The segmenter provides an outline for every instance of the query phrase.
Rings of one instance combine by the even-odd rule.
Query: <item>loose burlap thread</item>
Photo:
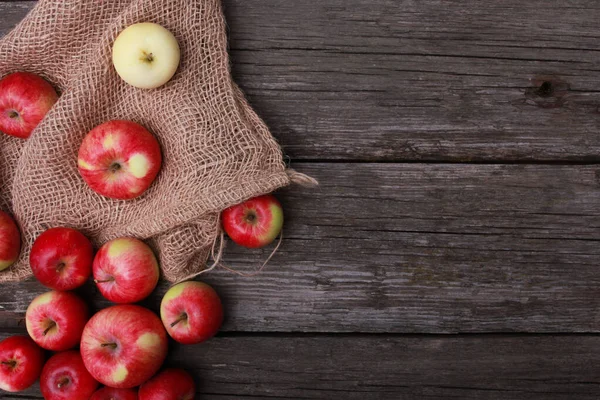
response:
[[[22,231],[23,249],[17,264],[0,273],[0,282],[22,280],[32,275],[27,261],[32,243],[41,232],[53,226],[68,226],[81,230],[98,246],[114,237],[131,236],[146,240],[158,254],[164,279],[177,281],[202,271],[220,234],[219,215],[223,209],[252,197],[273,191],[294,181],[303,184],[313,184],[311,178],[286,169],[281,150],[266,126],[249,105],[240,90],[231,79],[224,19],[219,0],[40,0],[24,20],[0,41],[0,77],[15,71],[28,71],[41,75],[59,90],[61,98],[27,141],[0,134],[0,207],[14,215]],[[142,197],[129,201],[113,200],[100,196],[87,187],[77,171],[77,153],[83,137],[95,126],[112,119],[125,119],[139,123],[151,131],[160,142],[163,154],[163,167],[155,182]],[[111,63],[112,42],[125,27],[138,22],[155,22],[169,29],[178,39],[182,53],[182,60],[178,71],[172,80],[158,89],[144,90],[131,87],[118,77]]]

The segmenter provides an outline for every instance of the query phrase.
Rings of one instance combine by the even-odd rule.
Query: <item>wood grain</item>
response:
[[[381,161],[398,160],[449,160],[458,161],[489,160],[560,160],[600,162],[600,137],[597,133],[600,125],[600,52],[598,28],[600,9],[593,0],[558,1],[532,0],[487,1],[331,0],[316,2],[309,0],[224,0],[230,32],[234,76],[248,94],[252,103],[268,123],[290,157],[294,159],[320,160],[331,159]],[[20,20],[35,2],[0,2],[0,36]],[[554,85],[538,90],[546,80]]]
[[[215,400],[236,399],[361,399],[402,400],[411,399],[544,400],[591,400],[600,397],[600,382],[597,375],[599,364],[595,356],[600,340],[598,336],[481,336],[473,335],[454,337],[399,337],[387,335],[353,336],[294,335],[282,336],[218,337],[202,345],[185,347],[173,346],[166,364],[189,370],[198,383],[198,398]],[[6,396],[2,399],[40,398],[37,386],[15,397]]]
[[[579,332],[600,332],[600,275],[598,271],[600,229],[600,167],[592,165],[550,165],[402,164],[398,161],[446,162],[600,163],[600,50],[598,28],[600,6],[593,0],[554,1],[380,0],[223,0],[230,31],[233,74],[291,158],[304,162],[293,166],[321,180],[319,190],[290,189],[279,193],[286,210],[285,241],[265,271],[255,278],[243,278],[220,269],[206,278],[223,296],[227,315],[223,333],[204,345],[185,347],[173,345],[167,364],[190,369],[199,384],[198,394],[204,399],[395,399],[588,400],[600,398],[596,353],[600,336]],[[45,291],[37,282],[3,285],[0,294],[0,339],[23,330],[22,315],[32,298]],[[236,270],[251,271],[271,250],[249,251],[228,244],[224,261]],[[0,37],[16,24],[36,2],[30,1],[0,1]],[[549,332],[545,335],[477,334],[447,336],[397,335],[401,333],[456,333],[460,332]],[[108,306],[91,284],[80,290],[94,309]],[[1,400],[41,399],[38,386],[19,395],[0,394]],[[144,304],[157,311],[166,284]]]
[[[205,278],[223,295],[227,310],[226,331],[385,332],[421,333],[488,332],[600,332],[600,275],[597,270],[600,253],[600,167],[589,166],[495,165],[353,164],[301,164],[298,169],[319,179],[322,184],[317,190],[292,188],[281,193],[287,219],[282,247],[262,274],[253,278],[242,278],[224,270],[215,271]],[[35,295],[45,291],[37,282],[4,285],[0,295],[0,304],[8,315],[18,318]],[[228,244],[223,262],[236,269],[248,271],[266,258],[271,250],[250,251]],[[147,304],[156,309],[166,285]],[[96,296],[96,305],[107,305]]]

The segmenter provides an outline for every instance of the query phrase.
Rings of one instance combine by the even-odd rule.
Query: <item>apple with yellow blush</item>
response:
[[[224,317],[222,302],[216,291],[207,284],[195,281],[189,281],[175,285],[168,290],[161,301],[160,311],[161,319],[169,335],[178,342],[184,344],[194,344],[204,342],[216,334],[222,325]]]
[[[92,376],[104,385],[116,388],[132,388],[141,384],[149,379],[158,371],[166,357],[168,344],[165,330],[159,318],[149,310],[135,305],[117,305],[102,310],[94,315],[85,326],[81,341],[80,348],[85,366]]]
[[[31,302],[26,311],[25,318],[26,328],[29,335],[40,347],[53,351],[64,351],[75,347],[80,341],[83,329],[89,317],[89,311],[85,302],[79,297],[71,292],[51,291],[38,296]]]
[[[94,281],[103,296],[112,302],[122,304],[138,302],[150,295],[158,283],[159,277],[159,268],[155,255],[147,244],[135,238],[119,238],[108,242],[101,247],[95,257],[93,264]]]
[[[162,160],[160,146],[156,138],[144,127],[134,122],[122,120],[113,120],[100,125],[95,128],[86,135],[80,147],[78,157],[78,166],[80,174],[89,187],[99,194],[110,198],[125,200],[136,198],[144,193],[150,186],[160,171]]]
[[[260,248],[272,243],[282,230],[284,219],[282,206],[275,196],[269,194],[256,197],[228,208],[222,212],[222,222],[223,228],[229,237],[237,244],[249,248]]]

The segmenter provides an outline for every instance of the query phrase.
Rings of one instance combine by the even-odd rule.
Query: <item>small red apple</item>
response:
[[[158,263],[150,247],[140,240],[132,238],[119,238],[104,244],[97,253],[93,263],[93,271],[94,279],[102,295],[109,300],[116,303],[134,303],[142,300],[151,294],[159,281],[159,272]]]
[[[87,305],[75,294],[68,292],[51,291],[36,297],[29,306],[26,312],[26,328],[31,338],[42,348],[53,351],[63,351],[75,347],[79,342],[85,325],[89,316]]]
[[[272,195],[264,195],[249,200],[243,203],[230,207],[222,212],[223,227],[228,236],[237,244],[249,248],[258,248],[263,247],[271,243],[279,234],[283,226],[283,212],[280,202]]]
[[[1,271],[9,267],[16,262],[20,253],[21,241],[20,234],[17,226],[13,219],[6,213],[0,210],[0,271]]]
[[[89,374],[84,365],[81,355],[76,351],[69,351],[55,354],[48,360],[43,369],[40,379],[40,387],[45,400],[88,400],[98,386],[98,382]]]
[[[12,136],[25,139],[29,138],[32,132],[42,120],[58,99],[58,95],[52,86],[42,78],[34,74],[25,72],[18,72],[7,75],[0,80],[0,131]]]
[[[11,392],[16,392],[24,390],[31,386],[39,377],[41,373],[44,360],[44,351],[29,338],[24,336],[12,336],[0,342],[0,389]]]
[[[195,395],[196,390],[194,381],[188,372],[181,369],[166,369],[155,376],[140,387],[139,392],[139,400],[193,400]]]
[[[81,352],[86,367],[95,379],[107,386],[118,388],[130,388],[140,385],[156,373],[165,359],[167,352],[167,336],[159,318],[149,310],[135,305],[116,305],[102,310],[93,316],[85,327],[81,342]]]
[[[141,195],[152,183],[158,174],[162,163],[162,158],[159,143],[150,132],[140,125],[130,121],[116,120],[102,124],[90,131],[83,141],[79,150],[78,160],[79,172],[90,188],[101,195],[116,199],[132,199]]]
[[[215,290],[210,286],[204,283],[193,281],[181,283],[170,288],[164,296],[161,303],[160,312],[162,321],[169,335],[175,340],[183,344],[193,344],[205,341],[217,333],[223,322],[223,309],[221,301]]]
[[[44,285],[52,289],[63,291],[71,290],[83,285],[92,273],[93,247],[89,240],[81,233],[74,229],[63,227],[58,227],[44,231],[35,241],[30,252],[30,266],[35,277]]]
[[[113,388],[106,386],[96,391],[89,400],[138,400],[138,392],[134,389],[121,389]]]

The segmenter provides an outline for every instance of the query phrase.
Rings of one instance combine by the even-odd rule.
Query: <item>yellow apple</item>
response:
[[[153,23],[139,23],[130,26],[120,33],[114,43],[112,56],[115,69],[121,78],[134,87],[145,89],[152,89],[161,86],[169,81],[175,73],[179,65],[180,59],[180,49],[177,41],[172,33],[160,25]]]

